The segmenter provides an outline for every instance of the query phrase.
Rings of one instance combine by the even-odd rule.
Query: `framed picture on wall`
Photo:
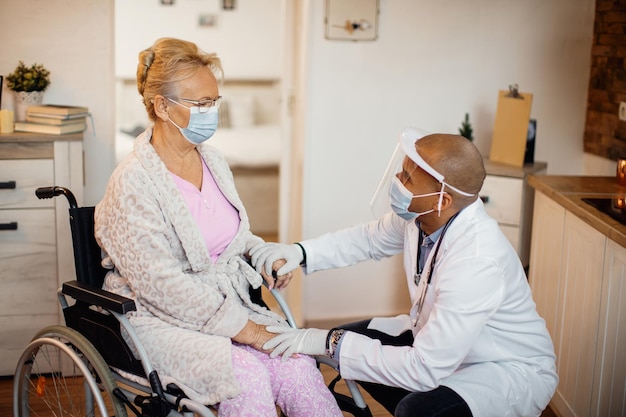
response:
[[[377,37],[379,5],[379,0],[326,0],[325,9],[325,35],[327,39],[332,40],[365,41],[374,41]]]

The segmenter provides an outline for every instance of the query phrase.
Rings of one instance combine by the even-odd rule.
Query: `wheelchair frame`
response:
[[[56,292],[67,325],[48,326],[37,333],[22,354],[16,368],[13,390],[13,417],[27,417],[38,415],[39,409],[50,410],[54,415],[107,416],[127,417],[129,409],[133,415],[144,417],[205,417],[216,416],[211,407],[189,399],[175,383],[163,386],[126,314],[135,310],[134,300],[101,289],[106,271],[101,265],[101,251],[95,240],[93,219],[94,207],[79,207],[71,191],[63,187],[51,186],[36,189],[36,196],[41,199],[64,195],[68,201],[77,280],[65,282]],[[355,381],[344,380],[351,396],[336,392],[335,385],[341,378],[340,374],[328,385],[341,409],[357,417],[372,417],[371,412],[363,399]],[[276,289],[270,291],[291,327],[297,327],[286,301]],[[338,369],[337,361],[321,356],[316,358],[318,365],[323,364]],[[260,289],[250,291],[254,301],[264,306]],[[132,343],[132,349],[121,335],[123,330]],[[70,304],[68,297],[75,301]]]

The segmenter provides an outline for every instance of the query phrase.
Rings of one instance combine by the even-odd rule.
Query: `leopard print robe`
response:
[[[104,198],[95,208],[95,235],[104,255],[103,265],[111,270],[106,276],[104,289],[136,300],[137,310],[127,314],[163,383],[176,382],[190,398],[205,404],[214,404],[238,394],[240,389],[234,377],[231,360],[231,338],[241,331],[248,319],[266,325],[288,325],[282,317],[253,303],[249,295],[249,286],[258,288],[263,280],[241,256],[262,239],[250,233],[249,219],[235,188],[232,173],[220,152],[207,144],[198,147],[221,191],[239,212],[240,220],[238,233],[216,262],[212,262],[204,240],[168,170],[150,143],[152,131],[151,126],[135,140],[133,152],[117,167],[110,178]]]

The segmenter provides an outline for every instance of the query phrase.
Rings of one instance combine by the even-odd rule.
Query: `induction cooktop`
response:
[[[586,203],[592,206],[598,210],[608,215],[612,218],[619,222],[623,225],[626,225],[626,199],[622,198],[583,198],[582,200]]]

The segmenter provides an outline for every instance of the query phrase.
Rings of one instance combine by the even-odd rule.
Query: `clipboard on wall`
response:
[[[520,93],[517,84],[509,86],[509,91],[503,90],[499,91],[497,109],[489,158],[492,161],[520,167],[524,165],[524,161],[533,95],[529,93]]]

